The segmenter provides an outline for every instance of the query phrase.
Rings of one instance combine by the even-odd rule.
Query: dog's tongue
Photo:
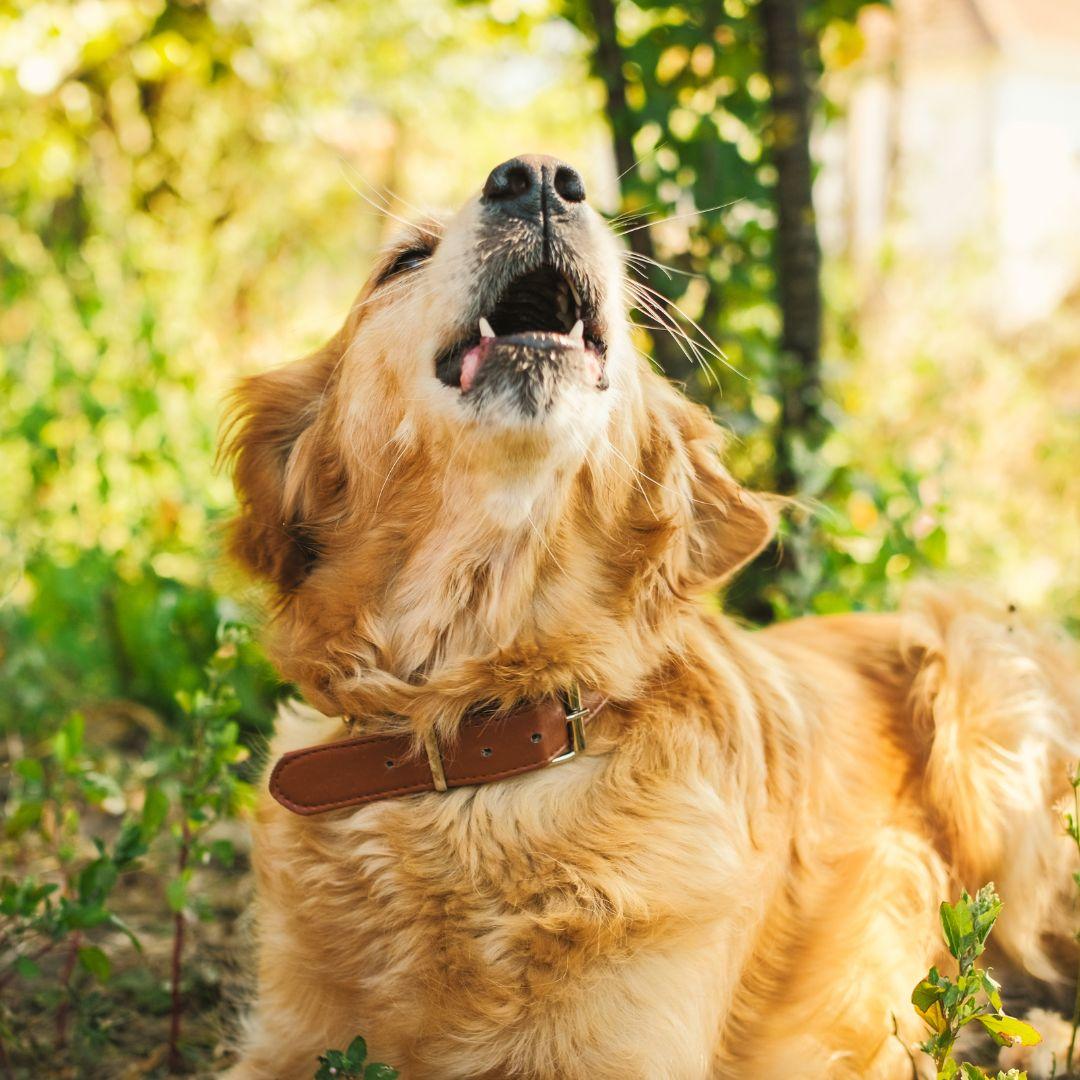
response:
[[[478,344],[467,351],[462,359],[460,379],[460,387],[463,392],[467,392],[473,385],[486,359],[490,346],[491,338],[484,338]]]
[[[468,392],[474,385],[483,366],[487,362],[496,343],[504,344],[511,342],[521,346],[539,347],[538,341],[531,340],[545,338],[549,339],[544,347],[549,347],[552,335],[540,332],[536,334],[520,334],[505,338],[485,337],[463,355],[461,362],[460,380],[459,384],[462,392]],[[583,351],[587,371],[599,386],[604,382],[604,370],[600,359],[592,349],[586,347]]]

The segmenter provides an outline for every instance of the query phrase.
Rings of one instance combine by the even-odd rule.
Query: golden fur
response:
[[[721,434],[705,411],[687,401],[631,349],[620,299],[621,259],[604,225],[591,214],[586,254],[605,281],[609,391],[569,378],[545,416],[524,419],[498,403],[473,412],[432,375],[433,356],[466,305],[479,220],[475,200],[445,224],[426,220],[402,244],[438,244],[422,269],[364,289],[342,330],[316,355],[248,380],[240,389],[230,443],[241,506],[232,547],[247,567],[274,584],[277,602],[269,644],[274,661],[313,706],[284,710],[271,754],[343,736],[342,714],[451,739],[464,709],[478,700],[512,701],[555,693],[575,679],[613,699],[591,728],[588,753],[568,764],[488,786],[396,799],[307,819],[294,816],[263,795],[255,826],[259,986],[236,1077],[309,1078],[319,1052],[364,1034],[373,1058],[396,1065],[405,1079],[911,1077],[908,1049],[923,1035],[908,1000],[913,983],[941,956],[937,903],[993,879],[1007,904],[996,937],[1006,960],[1044,980],[1056,977],[1047,949],[1069,932],[1070,855],[1051,807],[1067,788],[1066,762],[1078,754],[1080,713],[1075,654],[1067,644],[967,595],[918,591],[902,614],[805,619],[750,633],[701,600],[763,547],[774,528],[774,503],[740,488],[720,464]]]

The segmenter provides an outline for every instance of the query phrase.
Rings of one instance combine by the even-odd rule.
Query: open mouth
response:
[[[436,361],[436,374],[445,385],[459,388],[465,395],[485,381],[488,367],[496,358],[511,360],[524,378],[545,361],[579,354],[583,362],[580,366],[599,390],[607,387],[605,364],[606,345],[595,307],[572,280],[549,264],[521,275],[511,282],[489,312],[479,318],[475,330],[446,349]]]

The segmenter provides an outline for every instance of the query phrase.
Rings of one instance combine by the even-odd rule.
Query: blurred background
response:
[[[108,1075],[200,1068],[220,1060],[232,930],[245,896],[243,841],[229,832],[251,773],[243,758],[268,730],[279,688],[253,643],[219,625],[255,621],[258,597],[218,557],[232,490],[213,462],[224,395],[237,377],[306,353],[337,329],[395,215],[453,205],[479,188],[492,165],[527,150],[571,160],[628,244],[631,276],[649,290],[635,314],[643,347],[732,431],[730,466],[747,483],[800,496],[783,538],[729,592],[728,607],[752,621],[893,604],[912,576],[940,572],[989,583],[1007,600],[1077,625],[1080,590],[1080,5],[1073,0],[733,0],[654,4],[645,0],[188,0],[16,0],[0,6],[0,357],[0,795],[6,800],[5,889],[0,905],[0,1068]],[[192,817],[194,773],[176,757],[193,732],[213,729],[229,718],[224,802]],[[108,855],[118,876],[87,925],[60,909],[97,896],[81,876]],[[169,1015],[182,1006],[189,1034],[163,1057]],[[141,850],[125,863],[115,830],[138,820]],[[180,971],[165,959],[182,925],[190,928]],[[144,953],[126,947],[112,917],[135,927]],[[224,850],[183,846],[201,828]],[[193,878],[189,857],[201,852],[210,868]],[[59,884],[35,901],[26,882]]]

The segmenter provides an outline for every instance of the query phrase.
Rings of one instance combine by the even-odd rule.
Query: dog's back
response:
[[[911,1068],[899,1040],[881,1046],[877,1064],[857,1053],[876,1017],[892,1012],[908,1044],[922,1036],[906,998],[929,964],[945,962],[936,915],[937,902],[993,880],[1005,904],[994,938],[995,962],[1007,964],[1023,983],[1045,981],[1051,993],[1076,963],[1072,938],[1075,854],[1056,809],[1070,792],[1069,769],[1080,755],[1080,662],[1075,643],[1051,628],[1034,626],[1005,604],[996,604],[963,590],[923,586],[912,589],[899,615],[850,615],[794,620],[759,633],[762,643],[806,675],[825,699],[831,756],[848,757],[850,789],[836,792],[835,823],[845,820],[841,807],[850,804],[872,842],[854,841],[828,870],[835,893],[808,914],[826,924],[799,930],[800,956],[783,960],[777,977],[794,1009],[739,1029],[739,1045],[772,1048],[766,1061],[752,1054],[749,1075],[780,1075],[807,1069],[805,1025],[831,1025],[833,1052],[843,1050],[838,1031],[850,1026],[852,1041],[822,1074],[843,1076],[847,1058],[854,1076],[903,1075]],[[876,690],[865,692],[861,710],[844,701],[844,686],[827,669],[839,661]],[[883,724],[874,703],[890,702],[891,717]],[[856,776],[870,772],[860,798]],[[836,996],[846,1002],[840,1021]]]

